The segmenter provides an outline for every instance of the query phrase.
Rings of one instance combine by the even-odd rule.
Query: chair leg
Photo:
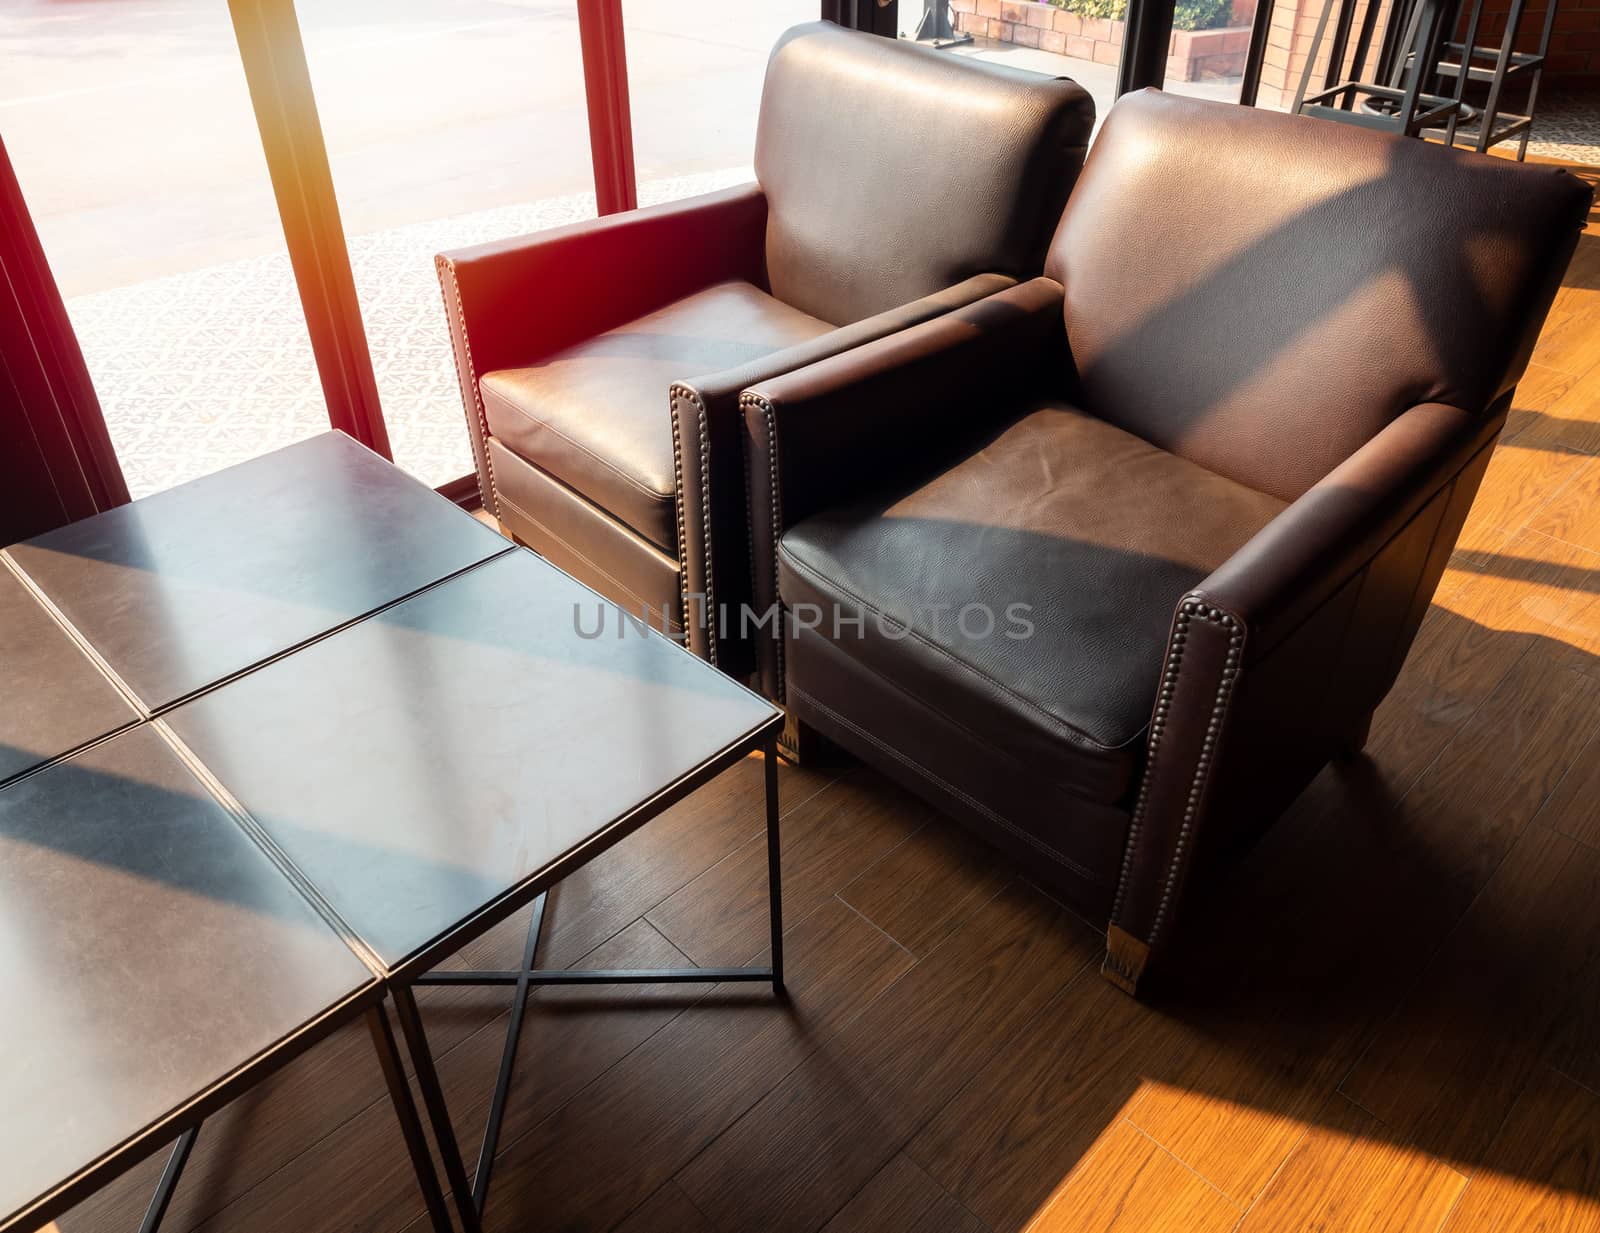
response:
[[[1131,996],[1137,996],[1139,982],[1149,961],[1150,949],[1147,944],[1113,924],[1108,927],[1106,956],[1102,966],[1102,975],[1112,984]]]
[[[809,725],[799,720],[790,709],[786,716],[784,728],[777,741],[778,753],[784,760],[796,765],[811,767],[834,760],[837,756],[837,747]]]
[[[1348,734],[1338,745],[1335,756],[1341,760],[1349,760],[1361,756],[1368,741],[1372,724],[1372,714],[1368,713],[1357,727]]]

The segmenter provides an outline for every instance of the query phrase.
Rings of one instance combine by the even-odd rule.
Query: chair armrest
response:
[[[1191,592],[1193,598],[1233,616],[1246,633],[1253,657],[1260,658],[1366,565],[1498,432],[1501,420],[1440,404],[1421,404],[1401,414],[1349,458],[1290,505]]]
[[[1136,799],[1108,940],[1107,975],[1130,989],[1149,956],[1170,932],[1196,851],[1249,833],[1282,810],[1339,748],[1355,742],[1395,677],[1460,529],[1505,413],[1477,415],[1442,404],[1423,404],[1404,412],[1284,511],[1178,603],[1149,730],[1145,771]]]
[[[711,194],[586,221],[532,235],[440,254],[435,258],[486,509],[495,510],[491,468],[486,455],[487,428],[477,382],[486,371],[526,365],[717,282],[740,278],[764,286],[765,195],[752,183]]]
[[[740,642],[735,629],[725,640],[712,636],[725,612],[736,623],[739,605],[751,602],[747,496],[739,396],[749,386],[927,321],[1015,285],[1015,280],[1002,274],[980,274],[934,293],[719,372],[674,382],[669,390],[678,493],[678,519],[689,645],[696,653],[734,672],[748,668],[735,654],[723,659]]]
[[[777,611],[777,543],[786,529],[807,516],[851,498],[884,479],[886,471],[903,468],[949,447],[950,439],[999,412],[1011,412],[1027,390],[1044,392],[1066,383],[1070,369],[1062,316],[1062,287],[1052,280],[1037,277],[935,319],[753,386],[742,394],[754,599],[758,614]],[[762,678],[770,697],[782,698],[781,666],[763,655]]]

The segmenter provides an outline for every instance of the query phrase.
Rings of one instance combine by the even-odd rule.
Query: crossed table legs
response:
[[[784,997],[779,819],[775,738],[763,741],[771,964],[765,967],[571,970],[535,966],[546,913],[546,893],[536,896],[520,965],[514,969],[494,971],[427,971],[408,979],[392,973],[384,982],[404,1036],[463,1233],[479,1233],[531,988],[542,985],[770,983],[776,996]],[[514,998],[478,1161],[471,1179],[467,1175],[413,991],[415,985],[511,986]],[[366,1008],[368,1026],[434,1233],[454,1233],[447,1203],[410,1090],[392,1029],[381,1001]],[[157,1233],[202,1125],[198,1120],[183,1130],[173,1147],[141,1225],[141,1233]]]
[[[411,985],[395,982],[390,990],[415,1068],[424,1103],[463,1228],[469,1233],[479,1233],[529,996],[532,986],[701,983],[770,983],[776,996],[784,997],[777,762],[774,744],[769,741],[764,752],[771,967],[575,970],[538,968],[534,965],[545,916],[546,894],[535,899],[520,968],[494,971],[434,971],[417,976],[412,985],[513,986],[514,996],[504,1046],[476,1168],[469,1182]],[[419,1162],[419,1179],[425,1175]]]
[[[434,1233],[453,1233],[441,1187],[430,1156],[422,1125],[408,1086],[402,1061],[388,1020],[381,1003],[368,1008],[365,1015],[388,1091],[427,1210]],[[140,1233],[156,1233],[166,1214],[203,1123],[197,1122],[183,1131],[173,1146],[140,1225]],[[404,1003],[415,1016],[415,1006],[408,990],[404,992]]]

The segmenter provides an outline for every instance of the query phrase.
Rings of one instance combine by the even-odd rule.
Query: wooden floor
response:
[[[1182,977],[1152,1006],[1133,1002],[1099,978],[1100,938],[986,849],[868,771],[781,770],[791,1008],[740,988],[539,992],[533,1000],[490,1203],[491,1230],[910,1232],[1314,1230],[1600,1230],[1600,235],[1583,240],[1457,554],[1399,683],[1378,715],[1367,759],[1322,775],[1277,829],[1189,917]],[[209,1232],[421,1229],[421,1208],[365,1033],[358,1025],[206,1125],[166,1228]],[[646,828],[558,891],[546,965],[729,965],[763,950],[764,877],[759,762],[749,762]],[[508,1013],[505,991],[432,989],[422,1003],[462,1139],[474,1153]],[[133,1229],[160,1162],[151,1162],[59,1222],[65,1232]],[[515,964],[523,924],[515,920],[479,942],[461,963]]]

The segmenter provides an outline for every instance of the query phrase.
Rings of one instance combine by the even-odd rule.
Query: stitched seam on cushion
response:
[[[501,498],[507,506],[561,545],[591,569],[639,604],[644,611],[649,612],[652,608],[651,603],[602,567],[568,540],[532,514],[502,494]]]
[[[678,402],[680,395],[692,402],[696,409],[699,433],[701,526],[703,556],[703,609],[707,626],[706,632],[709,663],[717,664],[717,619],[712,568],[712,541],[710,483],[710,457],[707,412],[704,402],[695,390],[675,382],[671,388],[677,502],[679,513],[678,531],[684,612],[684,628],[689,629],[687,567],[687,544],[682,515],[684,501]]]
[[[984,681],[1006,696],[1042,718],[1065,739],[1087,752],[1112,754],[1127,748],[1127,742],[1114,746],[1102,745],[1024,696],[910,627],[905,625],[909,636],[955,665]],[[808,575],[823,588],[834,587],[879,619],[888,615],[837,581],[825,578],[815,569],[799,561],[793,554],[780,545],[778,554],[793,567]],[[895,625],[904,625],[896,619]]]
[[[1187,853],[1189,839],[1220,743],[1222,722],[1242,660],[1242,624],[1231,615],[1192,597],[1181,604],[1174,630],[1172,652],[1163,677],[1150,730],[1149,754],[1130,828],[1111,919],[1118,922],[1148,813],[1151,789],[1187,640],[1189,624],[1197,618],[1229,631],[1229,649],[1214,698],[1208,726],[1185,803],[1185,812],[1167,872],[1167,877],[1146,944],[1155,945],[1166,919]]]
[[[546,421],[538,419],[500,395],[493,395],[512,412],[544,431],[548,432],[587,457],[593,462],[642,495],[661,501],[668,499],[668,494],[658,492],[623,471],[614,463],[608,460]]]
[[[779,490],[778,440],[775,421],[775,409],[767,399],[757,394],[747,393],[741,395],[740,406],[752,406],[761,411],[766,423],[768,456],[772,562],[771,571],[772,602],[777,610],[778,627],[775,632],[777,675],[777,701],[784,702],[786,692],[782,611],[778,582],[778,548],[781,525],[781,504]],[[751,524],[752,550],[752,577],[754,577],[754,520],[752,515]]]
[[[862,728],[797,686],[793,694],[828,715],[830,719],[860,736],[888,755],[940,787],[986,818],[1031,846],[1043,852],[1088,880],[1096,880],[1092,872],[1023,828],[1018,826],[907,755],[888,745],[872,733]]]
[[[452,348],[458,382],[470,390],[473,408],[476,413],[480,432],[480,442],[489,491],[479,494],[487,500],[491,513],[497,513],[498,495],[489,448],[490,435],[479,389],[475,365],[472,360],[458,280],[452,263],[440,256],[435,263],[441,275],[448,274],[461,342],[460,352]],[[464,351],[467,367],[466,380],[463,380],[461,364]],[[445,297],[445,307],[448,314],[450,308],[450,297]],[[445,280],[441,277],[441,292]]]
[[[883,688],[908,699],[921,709],[935,716],[976,745],[992,752],[998,757],[1019,761],[1010,750],[991,739],[989,734],[978,729],[964,719],[873,667],[851,659],[859,670],[869,676]],[[1084,784],[1093,782],[1080,775],[1046,771],[1052,784],[1071,795],[1087,799],[1093,804],[1115,807],[1115,798],[1105,799]]]

